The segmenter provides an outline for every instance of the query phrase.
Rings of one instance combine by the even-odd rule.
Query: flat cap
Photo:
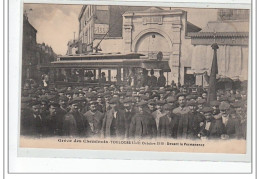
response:
[[[213,112],[213,108],[208,106],[207,106],[203,108],[201,112],[205,113],[209,113]]]
[[[176,101],[176,99],[172,96],[170,96],[166,99],[167,103],[171,103]]]
[[[150,99],[149,101],[148,99],[148,104],[151,105],[155,105],[156,104],[154,100]]]
[[[90,104],[91,105],[95,105],[99,103],[96,101],[90,101],[89,105]]]
[[[220,106],[219,104],[219,109],[222,110],[226,110],[230,109],[230,105],[226,102],[221,102]]]
[[[28,103],[32,101],[31,97],[22,97],[21,100],[22,103]]]
[[[86,92],[88,93],[85,93],[86,98],[91,98],[95,97],[94,93],[90,92]]]
[[[141,95],[143,96],[140,96],[142,100],[148,101],[150,98],[145,95]]]
[[[228,97],[224,96],[220,97],[219,101],[221,102],[226,101],[228,101]]]
[[[49,100],[48,96],[42,95],[39,100],[39,101],[44,102],[48,102]]]
[[[76,97],[77,98],[73,98],[70,102],[69,100],[69,105],[75,104],[80,102],[81,101],[80,98]]]
[[[156,105],[161,105],[162,106],[167,102],[164,100],[158,100],[157,102],[156,100]]]
[[[47,98],[49,100],[54,100],[56,97],[56,95],[48,95]]]
[[[79,90],[78,89],[74,89],[73,92],[75,94],[79,94]]]
[[[36,106],[40,105],[40,102],[38,101],[32,101],[31,104],[31,106]]]
[[[164,90],[160,90],[159,89],[158,94],[165,94],[167,92]]]
[[[176,96],[177,100],[180,96],[182,96],[186,97],[188,95],[185,93],[181,92],[177,94]]]
[[[145,101],[141,101],[136,105],[140,107],[143,106],[147,105],[147,102]]]
[[[126,97],[131,97],[132,95],[132,93],[131,92],[127,92],[126,95]]]
[[[197,104],[196,100],[192,99],[186,104],[189,106],[196,106]]]
[[[230,103],[234,102],[235,101],[235,97],[229,97],[228,100]]]
[[[130,98],[125,98],[123,101],[123,103],[132,103],[132,99]]]
[[[200,99],[196,102],[199,104],[202,104],[206,103],[206,100],[204,99]]]
[[[210,101],[210,106],[213,106],[211,107],[215,106],[219,106],[220,104],[220,102],[216,100],[212,101]]]
[[[69,99],[65,96],[61,96],[60,95],[59,100],[65,101],[68,101]]]
[[[230,105],[234,108],[241,108],[242,106],[241,102],[235,102]]]
[[[119,100],[117,97],[114,97],[110,99],[109,104],[117,104]]]
[[[172,110],[173,108],[173,106],[169,104],[165,104],[164,106],[163,104],[163,109],[166,110]]]
[[[57,103],[55,101],[53,104],[52,102],[49,106],[49,107],[52,106],[58,108],[61,106]]]

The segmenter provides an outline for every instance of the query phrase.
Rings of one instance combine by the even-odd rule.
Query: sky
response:
[[[29,22],[37,29],[37,43],[44,43],[52,47],[55,53],[58,54],[65,55],[67,50],[67,45],[68,41],[74,39],[74,31],[77,39],[78,36],[78,31],[79,25],[78,18],[82,5],[68,5],[46,4],[24,4],[24,11],[26,11],[28,15]],[[206,26],[208,21],[213,21],[217,20],[217,9],[195,9],[197,8],[192,9],[178,8],[187,11],[187,20],[192,23],[202,28]]]

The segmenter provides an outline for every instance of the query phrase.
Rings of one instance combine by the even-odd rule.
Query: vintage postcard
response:
[[[244,154],[249,152],[248,143],[251,138],[251,116],[248,108],[249,98],[248,82],[250,75],[250,8],[218,8],[170,7],[121,5],[77,4],[73,5],[40,3],[36,4],[23,3],[22,53],[21,92],[19,144],[19,148],[60,149],[80,149],[93,150],[170,152]]]

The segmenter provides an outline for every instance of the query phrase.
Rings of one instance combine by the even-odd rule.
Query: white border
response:
[[[10,164],[10,172],[38,172],[43,171],[39,168],[36,169],[32,166],[37,166],[35,162],[31,163],[32,165],[24,166],[21,161],[31,160],[34,161],[42,159],[17,158],[18,150],[17,152],[18,140],[17,136],[18,120],[18,106],[20,98],[18,91],[20,92],[20,86],[17,85],[20,77],[18,73],[19,69],[19,53],[21,58],[21,47],[19,47],[20,38],[19,37],[21,25],[17,20],[22,13],[21,8],[21,2],[10,0],[9,20],[10,24],[9,31],[10,38],[9,70],[9,94],[13,94],[9,96],[9,123],[10,129],[9,134]],[[231,161],[250,161],[250,153],[246,155],[230,154],[205,154],[183,153],[174,153],[175,156],[159,152],[135,152],[113,151],[102,151],[70,150],[66,150],[34,149],[23,149],[19,151],[19,155],[28,156],[28,155],[36,157],[46,157],[47,155],[50,157],[67,157],[78,158],[83,156],[89,158],[104,158],[147,159],[153,159],[157,160],[161,159],[180,160],[196,160]],[[225,8],[237,6],[242,8],[249,7],[248,1],[243,1],[243,5],[234,4],[235,1],[225,1],[225,2],[234,3],[230,5],[225,4]],[[102,4],[105,2],[110,4],[125,5],[126,1],[118,3],[118,1],[110,2],[104,1],[86,1],[94,4]],[[51,3],[81,4],[87,2],[85,1],[54,1],[52,0]],[[250,163],[243,163],[244,167],[235,169],[240,172],[250,171],[251,166]],[[194,168],[185,167],[185,170],[170,170],[167,172],[180,172],[193,171]],[[213,3],[211,4],[196,4],[196,7],[204,7],[213,8]],[[189,3],[181,5],[177,3],[173,3],[177,7],[187,7]],[[214,7],[223,7],[222,5],[215,2]],[[229,171],[226,167],[219,171],[225,172]],[[205,172],[204,167],[200,170],[194,170],[198,172]],[[231,166],[237,163],[230,163],[226,166]],[[213,169],[214,171],[214,167],[209,167],[209,172]],[[31,2],[36,3],[36,1],[28,1],[27,0],[23,2]],[[56,159],[44,159],[47,161],[51,161]],[[186,167],[192,162],[186,162]],[[165,0],[163,4],[167,3],[167,6],[171,6],[166,2]],[[49,1],[37,1],[38,2],[51,2]],[[179,161],[177,166],[182,166]],[[203,162],[203,164],[210,163],[212,162]],[[150,3],[144,5],[155,5]],[[137,169],[136,171],[139,171],[137,167],[131,166]],[[71,170],[66,170],[67,172],[71,172]],[[131,170],[122,170],[126,172]],[[154,172],[159,172],[155,170],[151,170]],[[250,144],[246,144],[251,148]],[[64,162],[69,161],[64,159]],[[250,72],[249,77],[250,79],[251,74]],[[161,2],[156,5],[160,5]],[[86,172],[83,169],[82,172]]]

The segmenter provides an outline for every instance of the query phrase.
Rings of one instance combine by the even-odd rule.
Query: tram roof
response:
[[[102,59],[134,59],[142,57],[140,56],[145,56],[144,54],[136,53],[120,54],[122,53],[89,53],[87,54],[69,55],[62,56],[58,57],[59,62],[60,61],[67,60],[85,60]]]
[[[97,68],[106,69],[127,68],[134,67],[132,68],[137,68],[154,69],[154,70],[158,69],[162,69],[166,72],[170,72],[171,71],[168,63],[168,60],[156,61],[158,60],[140,59],[114,59],[106,60],[108,59],[104,59],[100,60],[74,60],[56,61],[51,63],[51,65],[45,66],[41,66],[41,68],[74,68],[95,69],[99,69]]]

